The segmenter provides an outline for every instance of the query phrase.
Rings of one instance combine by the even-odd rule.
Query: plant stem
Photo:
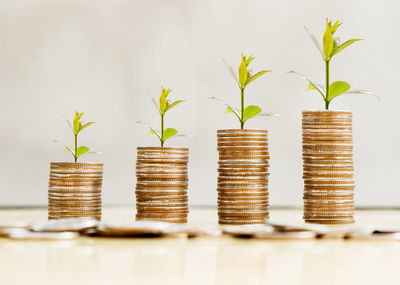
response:
[[[241,125],[241,129],[244,129],[244,122],[245,124],[244,119],[244,88],[241,88],[241,119],[240,121]]]
[[[164,145],[164,115],[161,115],[161,147],[165,146]]]
[[[325,63],[326,79],[326,85],[325,102],[325,110],[328,110],[329,108],[329,104],[330,102],[328,101],[329,95],[329,60],[325,62],[326,64]]]
[[[78,150],[77,141],[77,134],[74,134],[75,138],[75,146],[74,159],[76,164],[78,158],[77,155],[77,148]]]

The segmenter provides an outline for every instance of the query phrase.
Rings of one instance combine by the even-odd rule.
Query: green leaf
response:
[[[166,91],[165,88],[162,88],[162,93],[165,97],[166,99],[170,93],[172,90],[173,89],[168,88]]]
[[[250,105],[245,108],[243,115],[243,121],[245,122],[249,119],[259,114],[262,110],[260,107],[254,105]]]
[[[232,113],[236,113],[229,107],[227,107],[225,114]]]
[[[264,70],[260,71],[249,78],[248,79],[246,83],[246,85],[250,83],[259,77],[266,73],[271,72],[273,71],[271,70]]]
[[[89,151],[89,148],[85,146],[82,146],[78,147],[76,155],[76,159],[77,158]]]
[[[364,39],[352,39],[350,40],[349,40],[340,45],[334,50],[332,55],[335,55],[347,47],[351,45],[357,41],[360,41]]]
[[[210,100],[214,100],[218,101],[222,103],[228,108],[231,110],[228,113],[228,109],[225,114],[230,113],[230,112],[234,113],[239,120],[240,120],[240,114],[239,110],[229,105],[224,101],[221,99],[214,97],[209,97]]]
[[[167,102],[166,112],[167,111],[171,109],[175,106],[183,102],[185,102],[185,100],[178,100],[170,104]]]
[[[329,24],[331,34],[333,35],[336,31],[337,29],[341,24],[341,22],[340,24],[338,19],[332,27],[332,21],[331,21],[328,23],[328,18],[327,20],[328,26]]]
[[[243,59],[239,67],[239,78],[240,88],[244,89],[245,88],[248,74],[246,65],[244,60]]]
[[[248,66],[254,58],[251,54],[248,59],[245,55],[244,57],[242,53],[242,57],[244,62],[247,68]]]
[[[290,71],[286,73],[293,74],[294,74],[304,79],[309,82],[309,86],[312,85],[314,89],[318,91],[325,101],[325,89],[320,85],[313,82],[303,75],[298,73],[294,71]],[[308,88],[307,91],[309,90]]]
[[[73,123],[74,133],[74,134],[78,134],[80,130],[81,126],[81,125],[80,121],[79,121],[82,115],[81,115],[77,112],[75,112],[75,115]]]
[[[63,151],[69,151],[75,158],[75,155],[73,151],[69,148],[66,146],[65,145],[65,150]]]
[[[149,134],[153,134],[157,136],[160,141],[161,141],[161,136],[159,132],[152,128],[148,125],[141,121],[137,121],[137,123],[141,124],[148,128],[149,130]]]
[[[318,90],[313,84],[309,82],[308,89],[307,87],[306,92],[310,90]]]
[[[239,120],[241,119],[240,116],[239,111],[235,109],[230,108],[232,107],[227,106],[227,108],[225,114],[233,113]]]
[[[160,133],[155,130],[151,128],[150,127],[149,134],[152,134],[156,135],[161,141],[161,135],[159,134]]]
[[[165,141],[170,138],[176,135],[179,132],[176,129],[172,128],[168,128],[164,130],[163,135],[163,140]]]
[[[160,114],[163,115],[165,114],[167,103],[166,98],[164,94],[165,93],[162,93],[159,99],[160,110]]]
[[[304,27],[304,28],[311,38],[317,48],[320,52],[322,56],[324,59],[325,61],[325,56],[324,54],[321,46],[313,32],[312,32],[306,27]]]
[[[329,85],[329,92],[327,100],[330,102],[332,99],[341,94],[345,92],[350,89],[351,85],[344,81],[336,81]]]
[[[96,122],[89,122],[84,125],[82,126],[81,127],[79,131],[81,131],[88,127],[89,126],[95,123]]]
[[[79,113],[76,111],[75,112],[76,117],[77,115],[78,120],[80,120],[83,115],[83,112]]]
[[[326,62],[330,60],[330,56],[333,48],[333,39],[332,37],[331,30],[328,23],[327,22],[326,29],[326,30],[323,36],[323,46],[325,58]]]

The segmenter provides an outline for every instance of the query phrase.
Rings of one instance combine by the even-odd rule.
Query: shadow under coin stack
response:
[[[309,223],[330,224],[347,224],[354,223],[354,190],[355,186],[353,178],[353,153],[352,130],[352,113],[345,111],[303,111],[303,168],[304,190],[304,220]]]
[[[101,193],[103,170],[103,164],[99,163],[76,163],[72,162],[56,163],[50,163],[50,172],[48,196],[48,219],[56,219],[74,217],[92,217],[101,220],[102,209],[101,198]]]
[[[219,159],[218,168],[218,210],[219,224],[234,224],[238,225],[247,224],[259,224],[264,222],[264,220],[269,218],[268,207],[268,176],[269,160],[267,130],[231,129],[217,131]]]
[[[188,212],[188,198],[187,194],[188,182],[187,164],[189,155],[188,148],[162,147],[137,147],[137,154],[136,174],[137,178],[136,191],[136,208],[137,212],[136,217],[137,220],[153,220],[174,223],[186,223]]]

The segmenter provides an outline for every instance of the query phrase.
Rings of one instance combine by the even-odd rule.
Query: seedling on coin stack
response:
[[[75,112],[75,116],[73,121],[73,125],[68,119],[67,121],[68,125],[71,129],[74,135],[74,146],[73,150],[67,146],[65,146],[65,151],[66,151],[70,152],[73,156],[74,158],[74,162],[77,162],[78,158],[82,155],[89,152],[89,148],[86,146],[78,146],[78,134],[91,125],[95,123],[96,122],[93,122],[83,123],[81,119],[83,115],[83,112]]]
[[[241,130],[243,129],[246,122],[250,119],[265,116],[278,116],[277,114],[271,113],[263,113],[261,108],[257,105],[253,105],[245,106],[245,90],[248,85],[266,73],[271,72],[271,70],[262,70],[254,74],[253,74],[252,70],[248,68],[254,57],[251,55],[248,57],[242,54],[241,58],[241,62],[238,69],[238,73],[235,72],[231,66],[230,66],[224,61],[227,67],[237,84],[240,90],[240,100],[241,104],[240,110],[226,103],[222,100],[215,97],[209,98],[215,100],[222,102],[226,107],[226,114],[234,114],[239,121]]]
[[[302,111],[303,121],[302,127],[303,133],[303,167],[304,189],[304,220],[311,223],[330,224],[348,224],[354,222],[354,194],[353,165],[352,118],[352,113],[348,111],[329,111],[331,101],[336,97],[351,94],[372,94],[365,90],[350,90],[350,84],[344,81],[337,81],[330,83],[330,63],[332,59],[345,49],[361,39],[351,39],[341,44],[339,38],[334,36],[341,25],[338,20],[334,23],[327,19],[323,39],[323,48],[315,36],[309,29],[305,28],[320,52],[325,63],[325,86],[317,84],[300,74],[292,71],[288,73],[296,74],[308,81],[308,87],[306,91],[315,91],[324,99],[325,110],[319,111]]]
[[[361,39],[350,39],[341,44],[339,38],[333,36],[342,23],[336,21],[333,25],[333,22],[326,19],[326,29],[323,36],[323,49],[321,46],[315,35],[310,30],[305,27],[306,31],[319,51],[325,63],[325,86],[315,83],[304,76],[293,71],[288,72],[297,75],[309,82],[308,87],[306,91],[315,91],[322,97],[325,103],[325,110],[328,110],[330,104],[333,99],[339,96],[354,94],[372,94],[371,91],[358,89],[351,90],[350,84],[344,81],[337,81],[330,83],[330,63],[334,56],[335,56],[354,43],[363,40]]]
[[[175,128],[165,128],[165,116],[171,109],[185,100],[169,101],[171,89],[161,88],[161,94],[158,101],[153,98],[151,98],[158,111],[160,116],[160,125],[161,127],[159,131],[150,127],[150,133],[156,136],[160,142],[160,147],[137,147],[137,154],[136,174],[137,178],[136,191],[136,207],[137,211],[136,220],[152,220],[176,223],[186,223],[188,211],[187,191],[188,183],[187,166],[189,153],[188,148],[170,147],[164,147],[165,141],[173,137],[182,136]]]
[[[220,224],[254,224],[263,223],[265,219],[269,219],[268,206],[268,172],[269,160],[267,130],[258,130],[244,129],[246,122],[250,119],[262,116],[277,116],[276,114],[268,113],[263,113],[261,107],[254,105],[245,106],[245,92],[247,85],[271,70],[263,70],[254,74],[249,67],[254,58],[251,54],[249,57],[242,54],[240,63],[237,74],[231,67],[226,64],[230,72],[238,85],[240,92],[240,110],[215,97],[209,98],[223,102],[227,108],[226,113],[233,114],[238,120],[240,124],[240,129],[217,130],[217,134],[219,158],[218,179],[218,215]]]
[[[180,136],[185,136],[177,133],[179,132],[174,128],[164,128],[165,117],[166,113],[176,106],[185,100],[178,100],[173,102],[168,99],[169,94],[173,91],[170,88],[166,89],[162,87],[161,90],[161,94],[159,98],[158,104],[155,98],[151,98],[160,115],[160,127],[161,125],[160,132],[150,127],[150,134],[154,134],[159,139],[161,147],[163,147],[166,140],[171,139],[169,138]]]
[[[74,217],[89,217],[101,220],[101,191],[103,171],[103,163],[77,163],[78,158],[84,154],[90,153],[89,148],[85,146],[78,146],[78,135],[85,129],[95,122],[82,123],[83,112],[75,112],[75,116],[72,124],[67,119],[67,122],[73,133],[74,137],[74,147],[72,148],[65,146],[65,150],[73,154],[74,162],[52,162],[50,165],[50,172],[48,196],[49,205],[48,206],[48,215],[49,219],[56,219]]]

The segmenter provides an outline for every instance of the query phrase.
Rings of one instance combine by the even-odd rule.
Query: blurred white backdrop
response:
[[[62,116],[72,118],[74,110],[85,111],[87,120],[99,122],[82,133],[80,142],[105,154],[84,156],[81,161],[103,161],[105,166],[103,193],[104,204],[134,204],[136,146],[158,145],[156,139],[135,121],[141,120],[158,127],[158,115],[147,95],[159,96],[161,85],[172,88],[174,98],[189,100],[166,115],[167,125],[194,136],[190,139],[182,138],[171,140],[166,145],[190,147],[190,178],[189,197],[191,205],[216,205],[216,129],[237,128],[239,124],[232,115],[225,115],[223,106],[207,99],[214,95],[238,106],[240,102],[240,92],[223,63],[223,58],[237,68],[241,52],[255,55],[253,70],[270,69],[275,70],[253,83],[246,90],[246,103],[261,105],[265,111],[281,113],[287,121],[271,118],[262,118],[249,121],[247,128],[265,128],[269,130],[271,159],[270,205],[302,205],[301,114],[302,109],[320,109],[324,107],[319,95],[304,92],[308,84],[285,71],[295,70],[321,83],[324,78],[324,65],[319,53],[303,29],[304,24],[322,40],[326,16],[344,22],[336,34],[343,39],[362,38],[367,40],[355,44],[335,57],[331,64],[331,79],[348,81],[353,87],[373,90],[382,100],[354,95],[334,100],[330,108],[353,110],[354,126],[356,199],[357,206],[398,206],[400,201],[399,160],[400,130],[397,111],[400,101],[396,85],[400,74],[399,63],[398,13],[400,2],[395,0],[338,0],[333,4],[324,1],[298,0],[263,1],[201,0],[184,1],[128,0],[99,1],[79,0],[0,0],[0,7],[0,205],[46,205],[49,161],[71,161],[71,156],[51,140],[58,139],[72,145],[73,138]]]

